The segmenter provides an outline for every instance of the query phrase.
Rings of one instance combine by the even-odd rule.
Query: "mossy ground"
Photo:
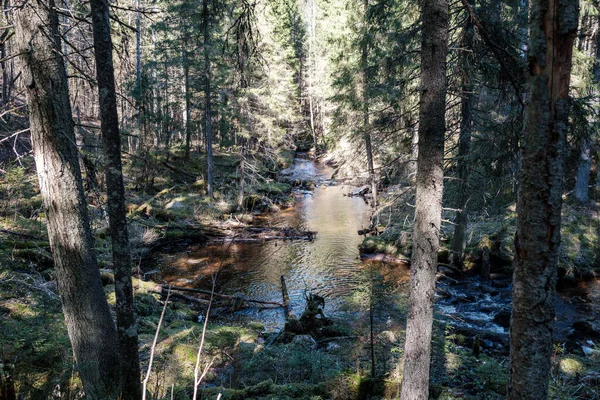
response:
[[[362,284],[348,300],[344,311],[348,318],[336,328],[346,338],[320,343],[316,349],[303,343],[274,344],[268,347],[269,334],[259,324],[234,325],[213,319],[208,325],[206,346],[201,357],[201,365],[214,361],[203,385],[200,398],[213,398],[220,392],[224,399],[347,399],[394,398],[399,394],[406,300],[396,283],[366,271]],[[31,166],[12,168],[0,181],[0,228],[33,237],[27,238],[2,233],[0,247],[0,346],[3,364],[0,374],[10,373],[19,394],[25,399],[52,398],[77,398],[80,389],[62,316],[51,263],[47,258],[48,246],[40,200]],[[170,159],[171,165],[188,171],[195,179],[159,178],[149,190],[135,190],[134,175],[141,171],[129,163],[128,195],[132,243],[138,257],[166,234],[164,227],[199,225],[230,217],[234,210],[237,155],[221,154],[216,159],[218,188],[214,201],[206,199],[203,175],[203,159],[197,159],[184,163],[176,157]],[[445,325],[436,322],[431,389],[432,397],[443,399],[492,399],[505,397],[507,358],[483,353],[478,357]],[[202,327],[198,320],[203,311],[175,301],[169,306],[162,326],[149,385],[150,398],[169,398],[186,399],[191,397],[193,374]],[[583,207],[567,203],[564,210],[561,262],[571,270],[595,269],[597,206]],[[599,348],[587,357],[574,356],[557,347],[553,360],[551,397],[558,399],[599,398],[600,377],[597,372]],[[148,364],[149,352],[164,300],[153,291],[155,284],[135,279],[135,306],[139,317],[140,351],[143,372]],[[504,216],[472,219],[469,237],[472,252],[485,236],[509,255],[515,219],[514,210],[508,209]],[[380,237],[366,239],[375,250],[403,254],[410,249],[410,222],[396,214],[389,229]],[[110,249],[102,207],[102,198],[90,192],[90,210],[96,234],[96,249],[102,266],[110,266]],[[287,195],[290,186],[272,180],[268,164],[261,172],[265,179],[251,188],[251,193],[272,198]],[[368,311],[372,303],[375,311],[375,336],[376,378],[370,378],[369,324]],[[113,288],[109,283],[105,288],[110,303],[114,304]],[[174,237],[185,237],[186,232],[169,229]],[[451,229],[445,227],[443,236],[447,243]],[[282,163],[290,163],[290,156],[282,155]],[[376,297],[370,298],[372,284]]]

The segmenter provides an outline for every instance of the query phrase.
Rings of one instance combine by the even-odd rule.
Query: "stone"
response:
[[[293,338],[292,343],[297,344],[298,344],[309,347],[312,349],[316,349],[317,348],[317,344],[315,340],[309,335],[297,335]]]
[[[337,342],[333,342],[333,341],[327,344],[326,350],[328,351],[332,350],[336,350],[336,349],[340,348],[340,346]]]
[[[594,349],[587,346],[581,346],[581,348],[585,356],[589,356],[593,354],[594,353]]]
[[[494,322],[500,326],[504,328],[509,328],[510,324],[511,315],[511,311],[503,310],[499,312],[494,316]]]

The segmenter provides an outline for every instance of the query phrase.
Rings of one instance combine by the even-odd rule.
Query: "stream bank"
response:
[[[202,362],[216,360],[205,382],[204,397],[223,393],[224,398],[330,398],[334,399],[393,398],[399,393],[408,272],[403,262],[391,263],[383,255],[361,260],[357,245],[363,240],[356,232],[369,227],[369,208],[360,197],[346,197],[353,187],[338,184],[328,177],[331,168],[303,159],[294,168],[306,172],[304,182],[315,182],[313,191],[308,184],[292,190],[296,205],[269,214],[245,213],[252,217],[217,212],[220,200],[201,209],[213,211],[214,237],[257,226],[270,228],[267,232],[318,231],[312,240],[262,240],[251,243],[234,242],[206,244],[208,230],[197,237],[189,236],[183,226],[211,226],[210,219],[196,219],[190,209],[203,203],[201,194],[190,196],[176,190],[135,202],[171,211],[178,219],[159,221],[151,211],[134,216],[152,244],[160,234],[147,224],[161,224],[166,232],[182,232],[172,241],[173,251],[163,253],[151,266],[147,257],[140,267],[147,272],[166,265],[152,278],[205,289],[214,271],[218,271],[218,292],[281,302],[280,275],[286,275],[294,312],[301,316],[307,291],[324,296],[326,316],[332,319],[337,336],[314,343],[306,338],[271,345],[271,340],[284,322],[283,310],[248,307],[232,312],[229,308],[217,318],[208,318],[207,343]],[[441,268],[436,312],[432,395],[447,399],[502,399],[506,380],[506,321],[511,281],[506,275],[496,275],[489,281]],[[40,396],[56,387],[73,389],[68,341],[51,272],[42,276],[8,269],[2,272],[2,338],[7,341],[8,366],[13,364],[18,391]],[[174,399],[190,398],[193,367],[205,308],[183,301],[170,303],[159,337],[155,367],[151,377],[152,397],[168,397],[174,384]],[[593,281],[584,286],[571,287],[563,299],[565,314],[577,316],[577,321],[565,323],[564,332],[581,332],[572,349],[563,341],[556,346],[555,376],[550,388],[555,398],[571,398],[569,392],[593,398],[599,381],[593,370],[598,361],[597,346],[590,345],[591,354],[576,353],[595,330],[592,318],[599,303]],[[164,299],[156,290],[156,283],[134,279],[135,299],[139,319],[141,356],[145,365]],[[373,343],[377,379],[369,378],[371,360],[369,310],[373,309]],[[114,286],[107,278],[105,289],[110,303],[114,307]],[[473,348],[479,334],[480,352],[476,357]],[[356,211],[365,210],[365,219],[359,222]],[[310,178],[316,172],[325,171],[319,179]]]

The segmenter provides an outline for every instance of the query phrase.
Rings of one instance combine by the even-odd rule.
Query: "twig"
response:
[[[282,303],[278,302],[267,301],[250,299],[245,297],[240,296],[228,295],[218,293],[214,293],[214,291],[211,291],[193,288],[170,286],[171,290],[176,291],[184,291],[203,294],[219,297],[227,299],[238,300],[260,304],[276,305],[281,307],[285,306]]]
[[[511,85],[515,91],[515,95],[520,105],[524,108],[524,103],[521,94],[523,90],[522,90],[521,86],[511,72],[502,58],[498,49],[489,35],[489,34],[481,22],[477,17],[473,9],[467,0],[461,0],[475,26],[477,27],[481,37],[492,52],[499,63],[501,68],[505,71],[510,81]]]
[[[40,238],[30,235],[12,231],[3,229],[0,229],[0,233],[3,233],[21,237],[22,238],[37,241],[45,241],[44,239]]]
[[[153,361],[154,355],[159,333],[166,310],[170,296],[171,291],[169,285],[169,289],[167,293],[167,297],[164,304],[156,331],[151,349],[150,357],[147,372],[143,382],[143,387],[142,400],[146,400],[146,392],[147,384],[149,380]]]
[[[194,372],[194,387],[193,400],[197,400],[197,394],[198,386],[207,373],[209,368],[213,364],[215,357],[206,365],[201,375],[199,377],[199,369],[201,356],[205,340],[205,337],[208,321],[211,308],[214,297],[214,293],[216,281],[216,278],[213,274],[212,281],[211,298],[206,312],[206,316],[204,321],[202,334],[201,339],[198,350],[196,362]]]

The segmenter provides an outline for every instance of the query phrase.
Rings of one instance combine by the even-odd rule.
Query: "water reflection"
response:
[[[369,207],[362,198],[343,196],[355,187],[337,185],[329,179],[333,171],[330,167],[304,159],[297,159],[287,173],[292,179],[313,180],[318,185],[314,192],[300,191],[295,194],[297,202],[294,208],[260,219],[259,225],[318,231],[317,237],[311,242],[305,241],[284,242],[276,241],[261,243],[229,243],[194,248],[162,260],[163,270],[162,278],[173,285],[206,288],[211,288],[210,276],[218,271],[217,292],[231,294],[241,293],[256,300],[281,301],[280,275],[285,276],[294,312],[299,316],[304,308],[304,291],[309,290],[327,298],[325,313],[335,314],[344,296],[348,294],[358,282],[358,273],[361,268],[358,249],[361,239],[357,232],[369,225]],[[242,312],[259,320],[272,329],[283,322],[282,310],[268,310],[260,312],[255,309],[248,309]]]

